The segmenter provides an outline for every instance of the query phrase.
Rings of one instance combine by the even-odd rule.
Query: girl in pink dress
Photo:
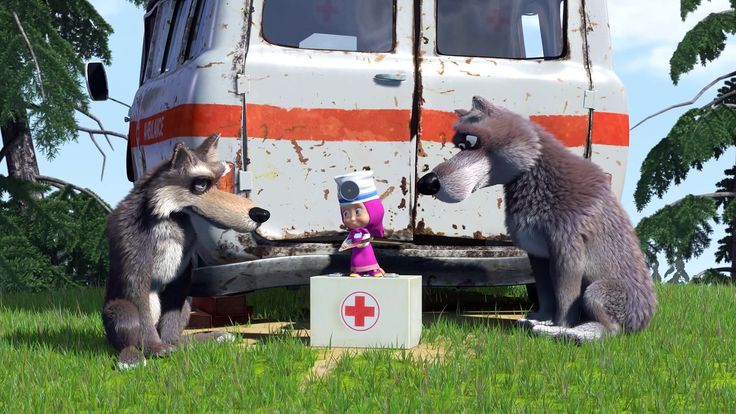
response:
[[[341,207],[341,214],[343,223],[350,231],[340,250],[352,249],[350,277],[359,277],[365,274],[375,277],[384,277],[384,272],[377,262],[374,252],[370,243],[373,237],[384,237],[384,228],[382,223],[385,211],[381,201],[376,192],[371,171],[362,171],[354,173],[336,177],[338,184],[338,196]]]

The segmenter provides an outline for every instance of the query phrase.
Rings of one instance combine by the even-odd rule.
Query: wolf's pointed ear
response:
[[[469,110],[461,109],[457,109],[453,112],[460,118],[470,113],[470,111]]]
[[[478,96],[474,96],[472,99],[472,108],[481,111],[487,115],[491,115],[495,110],[495,106],[482,97]]]
[[[178,142],[175,146],[173,154],[171,160],[171,169],[182,169],[194,164],[196,163],[195,156],[189,148],[182,142]]]
[[[215,133],[210,136],[204,141],[200,145],[195,151],[196,155],[202,160],[208,162],[213,162],[217,161],[217,145],[221,135],[220,133]]]

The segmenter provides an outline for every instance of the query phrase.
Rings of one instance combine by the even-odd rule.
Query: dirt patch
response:
[[[374,348],[313,348],[317,351],[318,358],[311,371],[312,379],[317,379],[322,378],[330,374],[334,369],[341,358],[354,358]],[[428,362],[442,361],[446,353],[445,348],[434,344],[421,344],[408,350],[400,349],[390,350],[395,358],[410,358],[417,361]]]

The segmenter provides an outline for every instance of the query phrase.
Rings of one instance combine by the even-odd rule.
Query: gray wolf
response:
[[[472,110],[456,110],[459,119],[455,126],[454,143],[461,151],[418,180],[418,190],[424,194],[433,195],[443,202],[458,203],[481,188],[499,184],[504,186],[506,225],[514,243],[528,253],[538,293],[539,309],[519,322],[535,333],[570,339],[580,343],[620,332],[635,332],[645,328],[654,314],[656,301],[653,285],[630,220],[611,190],[608,178],[601,169],[588,160],[573,154],[548,132],[529,120],[507,109],[494,105],[480,97],[473,97]]]
[[[102,314],[102,318],[108,341],[119,352],[118,367],[122,369],[131,367],[151,356],[163,356],[174,350],[177,346],[193,338],[199,340],[229,338],[222,333],[201,334],[189,337],[182,336],[182,332],[188,321],[191,308],[187,298],[191,281],[189,265],[196,237],[188,213],[197,214],[220,226],[242,232],[251,231],[269,218],[269,211],[254,206],[250,200],[217,189],[215,184],[226,171],[226,165],[217,161],[216,150],[219,134],[215,134],[206,139],[198,148],[192,150],[182,143],[176,145],[170,160],[161,164],[139,180],[111,214],[108,220],[106,231],[110,249],[110,265]]]

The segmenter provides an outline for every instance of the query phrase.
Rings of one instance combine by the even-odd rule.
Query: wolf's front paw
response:
[[[187,336],[187,340],[193,339],[198,342],[212,341],[213,340],[219,343],[222,342],[233,342],[238,338],[233,334],[228,332],[218,331],[211,331],[213,332],[198,333]]]
[[[220,334],[220,335],[215,337],[215,341],[219,343],[224,342],[235,342],[237,338],[236,337],[236,336],[231,333],[227,332],[216,332]]]
[[[155,343],[147,344],[144,348],[144,352],[145,356],[163,357],[171,353],[176,350],[176,346],[169,344],[164,343]]]
[[[142,352],[135,347],[129,346],[121,351],[118,357],[117,366],[117,370],[126,370],[134,368],[140,365],[146,366],[146,360]]]
[[[521,327],[527,329],[531,329],[537,326],[552,326],[552,320],[539,320],[527,317],[528,318],[520,318],[515,322]]]
[[[540,324],[552,325],[552,320],[554,315],[552,313],[539,311],[529,312],[526,317],[526,319],[535,321]]]

